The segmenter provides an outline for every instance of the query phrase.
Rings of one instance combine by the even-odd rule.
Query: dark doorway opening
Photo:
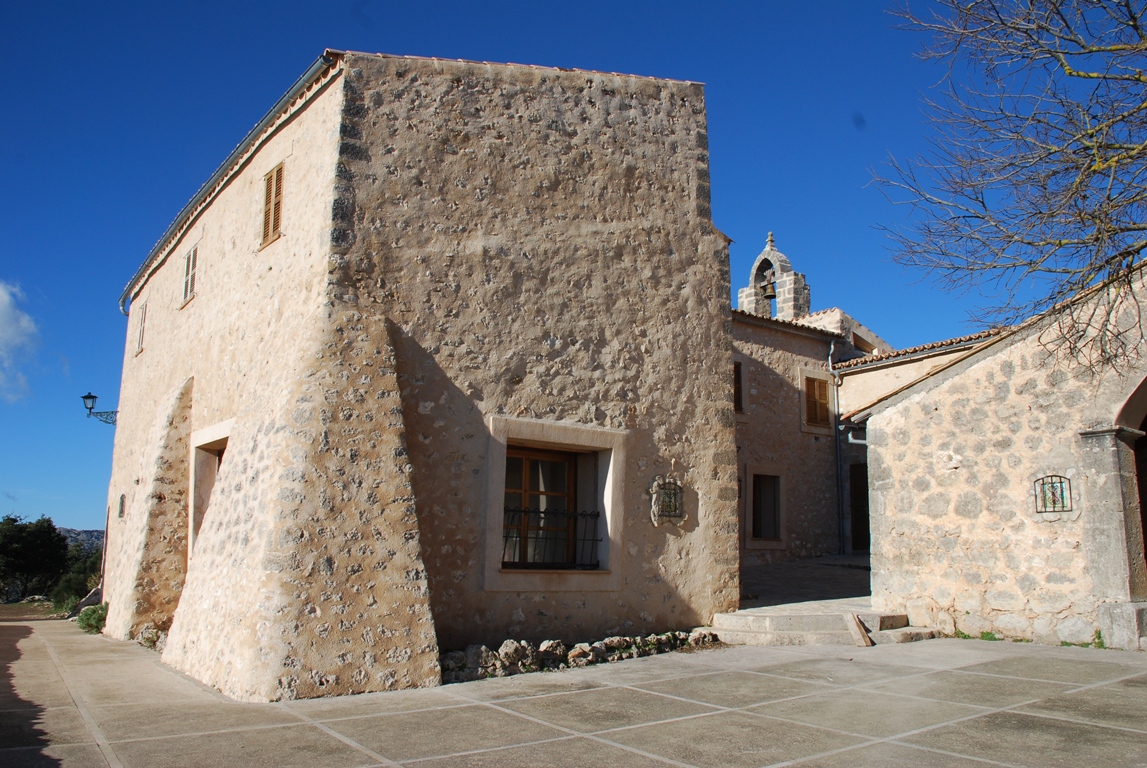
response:
[[[870,550],[869,506],[868,493],[868,475],[866,462],[849,465],[849,479],[852,543],[852,552],[866,552]]]
[[[1138,439],[1134,446],[1139,505],[1140,508],[1142,543],[1147,554],[1147,436]],[[1147,417],[1139,426],[1140,431],[1147,432]]]

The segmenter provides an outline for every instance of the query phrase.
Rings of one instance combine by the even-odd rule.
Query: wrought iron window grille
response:
[[[561,511],[511,507],[506,507],[504,511],[502,567],[510,569],[599,570],[598,545],[601,540],[598,534],[599,511]]]
[[[1052,475],[1043,477],[1035,481],[1035,491],[1036,511],[1040,513],[1056,513],[1073,511],[1070,480],[1065,477]]]

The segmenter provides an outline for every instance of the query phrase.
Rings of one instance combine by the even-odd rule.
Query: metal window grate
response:
[[[507,568],[534,569],[568,569],[595,570],[599,568],[598,553],[599,538],[597,529],[600,513],[596,511],[558,511],[505,507],[504,514],[502,567]]]
[[[1036,512],[1045,513],[1072,512],[1072,502],[1070,482],[1068,478],[1060,476],[1046,476],[1035,481]]]

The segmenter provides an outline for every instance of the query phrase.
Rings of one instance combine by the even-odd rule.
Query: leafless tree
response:
[[[1145,336],[1133,289],[1136,266],[1147,243],[1147,34],[1143,28],[1146,0],[932,0],[924,13],[906,5],[895,11],[907,28],[926,33],[923,57],[947,64],[939,95],[925,102],[935,129],[930,152],[909,162],[891,160],[891,171],[878,179],[891,200],[914,207],[906,227],[892,230],[898,262],[925,269],[945,288],[980,291],[986,297],[975,318],[988,324],[1009,325],[1050,310],[1051,345],[1090,366],[1118,364],[1139,353]]]

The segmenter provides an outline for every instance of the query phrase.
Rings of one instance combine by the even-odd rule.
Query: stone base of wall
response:
[[[1099,629],[1107,647],[1129,650],[1147,650],[1147,602],[1107,603],[1099,606]]]

